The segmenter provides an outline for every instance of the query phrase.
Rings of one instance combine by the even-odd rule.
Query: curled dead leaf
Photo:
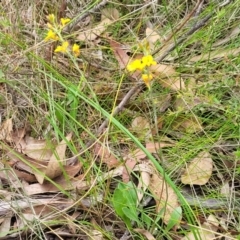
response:
[[[162,210],[163,212],[163,220],[166,225],[168,224],[171,219],[172,222],[172,216],[176,209],[180,207],[177,196],[173,189],[168,185],[162,176],[158,173],[153,173],[150,182],[149,189],[153,196],[156,202],[156,211],[158,215]],[[178,216],[178,219],[173,219],[176,221],[175,226],[179,224],[182,216]]]

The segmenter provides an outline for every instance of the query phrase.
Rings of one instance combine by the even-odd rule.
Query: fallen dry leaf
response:
[[[141,116],[137,116],[139,117],[134,118],[132,122],[131,127],[132,131],[136,132],[136,134],[139,138],[143,138],[147,141],[148,140],[152,137],[150,124],[146,118]]]
[[[4,219],[5,220],[1,223],[0,228],[0,236],[1,238],[4,237],[9,234],[11,226],[11,224],[12,216],[5,216]]]
[[[130,175],[133,168],[134,168],[138,161],[134,158],[132,158],[129,156],[127,156],[125,162],[125,167],[122,173],[122,178],[123,182],[127,183],[127,181],[128,183],[130,179]]]
[[[166,225],[168,224],[171,219],[173,213],[174,213],[175,209],[180,207],[177,196],[173,189],[169,186],[161,175],[157,173],[153,173],[150,182],[149,189],[153,196],[156,202],[156,211],[158,215],[162,210],[163,212],[163,220]],[[179,224],[181,218],[177,218],[179,219],[176,219],[176,224],[175,226]]]
[[[77,39],[81,41],[87,41],[85,40],[91,41],[95,40],[97,38],[104,32],[105,32],[108,26],[119,18],[119,13],[117,9],[115,8],[107,8],[102,10],[101,21],[101,22],[96,25],[96,26],[89,30],[83,31],[77,36]]]
[[[38,160],[45,160],[45,161],[49,160],[53,153],[55,146],[51,142],[44,140],[40,140],[32,138],[33,137],[26,136],[25,139],[25,146],[26,147],[22,148],[22,152],[28,156],[29,157]]]
[[[5,120],[2,124],[0,128],[0,140],[5,140],[9,142],[13,141],[12,140],[12,139],[11,135],[13,130],[13,125],[11,117],[10,119]]]
[[[138,184],[137,189],[138,204],[140,203],[146,191],[149,186],[151,177],[150,178],[150,173],[147,171],[140,171],[140,175]]]
[[[28,186],[24,186],[24,192],[28,195],[32,195],[44,193],[53,192],[58,192],[63,189],[64,190],[70,190],[74,189],[83,190],[87,189],[92,183],[89,181],[77,180],[76,182],[74,179],[70,180],[65,178],[64,176],[59,176],[61,177],[57,177],[54,181],[55,185],[54,185],[50,182],[48,182],[41,184],[38,183],[32,184]]]
[[[156,143],[150,142],[146,144],[146,149],[151,153],[155,153],[157,152],[159,148],[169,147],[174,146],[174,143],[166,142],[158,142]],[[146,154],[140,149],[135,150],[132,154],[131,153],[132,158],[136,158],[137,160],[142,159],[146,157]]]
[[[76,221],[78,217],[82,215],[82,212],[78,211],[73,212],[70,216],[69,214],[69,217],[68,226],[70,233],[75,234],[76,234],[77,230],[77,225],[76,227],[75,221]]]
[[[107,19],[106,18],[111,20],[115,20],[119,19],[119,11],[115,8],[104,8],[106,9],[102,9],[101,14],[102,14],[101,16],[101,20]]]
[[[129,182],[130,176],[131,171],[140,160],[146,157],[146,154],[140,149],[138,149],[130,153],[125,157],[124,158],[125,166],[122,174],[122,178],[123,182]],[[156,143],[150,142],[146,144],[146,149],[151,153],[156,153],[158,150],[160,148],[172,146],[174,146],[174,144],[172,143],[164,143],[166,142]]]
[[[41,170],[43,170],[46,168],[47,164],[45,161],[42,161],[36,160],[17,152],[13,150],[10,151],[6,153],[10,159],[10,162],[8,163],[7,164],[20,170],[22,170],[31,174],[34,174],[34,168]]]
[[[95,155],[99,157],[100,158],[102,163],[105,163],[108,167],[108,169],[111,169],[118,166],[120,163],[120,161],[111,153],[109,148],[106,147],[102,144],[97,143],[94,147],[94,151]]]
[[[153,50],[154,50],[155,44],[158,42],[162,44],[165,41],[164,38],[159,35],[158,32],[157,32],[152,29],[147,27],[145,31],[146,35],[146,39],[147,41],[150,45],[150,49]]]
[[[207,218],[207,224],[208,222],[211,227],[212,231],[216,231],[215,232],[217,231],[220,224],[219,220],[214,216],[216,215],[210,214]]]
[[[48,206],[54,206],[61,207],[65,206],[66,208],[70,206],[74,203],[74,200],[68,199],[56,199],[56,197],[54,198],[42,198],[34,199],[36,198],[31,199],[31,198],[22,199],[14,200],[10,201],[6,199],[0,203],[0,215],[5,215],[9,213],[14,209],[16,209],[19,211],[21,210],[22,213],[23,209],[25,213],[32,213],[33,209],[32,207],[42,206],[43,205],[47,207]]]
[[[24,191],[27,195],[31,195],[50,192],[57,192],[61,189],[66,190],[74,190],[72,189],[79,190],[83,190],[87,189],[91,186],[100,182],[107,180],[107,179],[122,175],[122,172],[124,168],[123,166],[120,166],[108,172],[103,174],[96,179],[98,180],[90,181],[92,180],[84,181],[84,177],[77,177],[66,179],[66,177],[62,175],[58,177],[54,180],[55,185],[50,182],[44,182],[43,184],[35,183],[37,184],[32,184],[28,186],[24,186]]]
[[[1,195],[5,198],[0,197],[2,198],[0,204],[0,215],[3,216],[4,216],[4,221],[1,223],[0,228],[0,237],[4,237],[9,233],[11,226],[12,214],[13,216],[12,207],[12,195],[7,192],[3,191],[1,191]]]
[[[178,91],[187,89],[186,88],[185,85],[183,81],[180,77],[179,75],[172,66],[168,65],[160,64],[156,64],[158,65],[151,66],[150,68],[154,75],[163,87],[169,88],[174,91]]]
[[[149,129],[150,127],[150,125],[148,121],[145,117],[139,116],[135,118],[134,118],[132,122],[131,126],[134,131],[144,130],[145,129]]]
[[[20,218],[18,215],[17,218],[17,225],[18,229],[23,229],[32,224],[33,224],[33,221],[36,221],[38,217],[35,213],[21,213],[21,214]]]
[[[20,171],[16,169],[12,169],[12,170],[18,178],[20,180],[24,180],[28,183],[31,183],[36,182],[36,177],[33,175],[23,171]]]
[[[120,69],[125,69],[130,59],[130,58],[126,52],[125,47],[121,44],[120,43],[115,41],[111,39],[107,39],[109,40],[110,47],[112,48],[114,55],[117,60],[119,64]]]
[[[204,151],[202,151],[188,164],[184,172],[181,177],[181,180],[183,184],[199,185],[203,185],[207,183],[209,180],[212,174],[213,168],[213,162],[211,156],[208,152]]]
[[[37,171],[34,172],[34,173],[39,183],[42,184],[46,178],[47,177],[51,179],[53,179],[59,176],[63,173],[64,169],[64,167],[66,164],[65,154],[67,146],[67,141],[70,141],[72,136],[72,133],[71,133],[66,136],[66,139],[62,140],[56,148],[49,160],[48,164],[42,174]]]
[[[0,163],[0,170],[1,168],[0,175],[0,179],[3,180],[13,182],[19,182],[19,178],[21,180],[25,180],[25,181],[30,183],[32,182],[36,182],[36,180],[35,176],[26,172],[15,169],[11,167],[7,168],[5,167],[7,166],[2,163]]]
[[[82,41],[87,41],[85,40],[91,41],[95,40],[98,37],[107,29],[108,25],[109,25],[114,21],[107,18],[106,18],[103,20],[92,29],[85,31],[81,32],[77,37],[77,40]]]
[[[108,39],[109,42],[115,56],[119,64],[120,69],[125,69],[129,62],[133,61],[142,57],[142,55],[135,58],[128,56],[127,51],[125,46],[119,43],[114,40],[110,39]],[[138,79],[140,75],[141,72],[139,71],[134,71],[136,72],[129,73],[129,77],[130,77],[134,80]]]

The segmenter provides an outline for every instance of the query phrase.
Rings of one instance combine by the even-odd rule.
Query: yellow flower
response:
[[[131,72],[138,70],[143,70],[145,66],[143,64],[141,60],[137,59],[138,60],[135,60],[127,65],[127,70]]]
[[[75,43],[72,47],[72,51],[75,57],[78,57],[80,54],[80,49],[79,45]]]
[[[47,17],[47,18],[50,23],[54,23],[55,19],[55,15],[53,14],[49,14]]]
[[[156,65],[157,64],[156,61],[154,61],[152,56],[150,55],[145,55],[147,56],[143,56],[141,60],[139,59],[132,61],[134,62],[129,63],[127,67],[128,71],[132,72],[133,71],[140,70],[141,72],[144,68],[149,67],[152,65]]]
[[[72,20],[68,19],[70,18],[62,18],[60,19],[61,23],[62,27],[63,27]]]
[[[145,83],[150,90],[150,83],[153,78],[153,75],[149,73],[150,74],[142,74],[142,79]]]
[[[62,45],[56,47],[55,51],[53,52],[59,52],[66,53],[67,51],[67,47],[68,49],[69,43],[66,41],[65,40],[62,44]]]
[[[156,65],[157,64],[156,61],[154,61],[152,56],[151,55],[147,55],[142,57],[142,62],[144,66],[148,66],[148,67],[152,65]]]
[[[49,31],[48,29],[47,35],[44,40],[46,41],[53,40],[58,40],[59,38],[56,34],[55,32],[50,29]]]

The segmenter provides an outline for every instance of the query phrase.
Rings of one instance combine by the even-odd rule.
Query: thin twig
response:
[[[194,18],[195,16],[195,18],[198,17],[201,12],[203,5],[204,1],[202,1],[197,8],[195,12]]]
[[[112,112],[112,116],[114,116],[120,112],[121,111],[122,111],[127,102],[128,102],[133,95],[135,93],[141,88],[145,85],[143,84],[138,84],[136,85],[129,90],[129,91],[124,97],[117,107],[115,108],[113,114]],[[98,135],[102,133],[104,129],[105,128],[106,128],[109,122],[109,119],[105,119],[104,121],[98,129],[97,134]]]

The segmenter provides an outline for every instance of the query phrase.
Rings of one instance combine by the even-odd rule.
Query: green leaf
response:
[[[119,183],[117,188],[115,190],[112,199],[112,203],[115,210],[118,216],[120,216],[128,227],[132,226],[131,225],[131,220],[133,220],[141,224],[138,219],[137,206],[137,194],[135,189],[135,185],[131,182],[130,182],[126,184],[124,183]]]
[[[141,223],[138,218],[138,215],[136,209],[132,209],[127,207],[123,207],[125,208],[122,208],[123,212],[125,215],[126,216],[131,220],[137,222],[140,226],[141,224]]]
[[[171,215],[171,217],[167,225],[166,230],[167,231],[168,231],[173,228],[173,227],[179,223],[182,217],[182,209],[179,205],[179,207],[175,208]]]
[[[152,219],[145,213],[143,212],[141,212],[141,216],[142,222],[146,224],[147,225],[147,229],[151,229],[150,228],[153,223]]]
[[[117,190],[116,188],[113,195],[112,202],[113,206],[118,216],[122,217],[123,219],[124,215],[122,208],[127,206],[127,201],[123,195],[123,194],[122,190],[121,190],[117,188]]]

